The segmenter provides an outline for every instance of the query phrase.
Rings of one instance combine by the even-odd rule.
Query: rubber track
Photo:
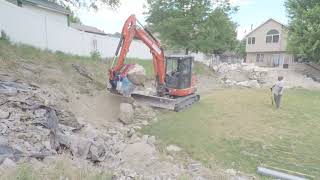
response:
[[[199,102],[200,98],[200,95],[195,95],[197,96],[192,97],[189,99],[187,99],[183,101],[178,104],[176,104],[174,111],[179,112],[180,112],[190,107],[197,102]]]

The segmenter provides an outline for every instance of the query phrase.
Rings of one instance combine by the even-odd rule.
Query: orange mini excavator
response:
[[[126,56],[133,39],[134,38],[141,40],[150,50],[153,57],[153,62],[156,85],[155,91],[152,95],[133,90],[130,94],[135,100],[142,102],[151,106],[168,109],[176,111],[180,111],[199,101],[200,96],[196,94],[196,78],[192,72],[194,60],[192,56],[171,56],[165,57],[159,41],[145,28],[137,20],[135,15],[131,15],[126,21],[123,27],[122,34],[112,64],[111,69],[109,69],[109,75],[110,91],[118,93],[119,88],[119,84],[129,83],[127,78],[128,72],[136,65],[132,64],[124,64]],[[120,51],[120,55],[118,55]]]

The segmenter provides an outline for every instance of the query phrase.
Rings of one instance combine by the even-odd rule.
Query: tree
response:
[[[81,24],[81,22],[80,18],[75,15],[74,12],[71,11],[70,7],[66,7],[67,10],[71,12],[68,17],[68,21],[71,23]]]
[[[217,54],[221,54],[226,51],[235,49],[237,44],[236,37],[236,24],[232,22],[225,11],[221,8],[216,8],[208,17],[207,19],[200,27],[196,41],[196,49],[202,52],[209,53]]]
[[[208,0],[148,0],[148,5],[147,19],[148,25],[151,29],[159,34],[161,41],[173,48],[184,49],[187,55],[191,51],[198,51],[210,53],[220,53],[229,48],[230,44],[235,38],[235,25],[231,21],[228,15],[236,10],[230,6],[229,0],[214,0],[216,1]]]
[[[85,0],[50,0],[66,7],[77,7],[75,8],[84,7],[91,8],[96,10],[103,6],[113,7],[113,8],[118,6],[120,4],[120,0],[89,0],[91,1]]]
[[[237,46],[236,44],[235,52],[237,55],[238,56],[242,58],[245,58],[246,56],[246,39],[244,39],[240,41],[237,41]]]
[[[285,4],[288,14],[289,20],[290,18],[289,27],[288,50],[294,53],[300,57],[305,58],[312,61],[320,62],[320,25],[319,27],[320,21],[320,0],[287,0]]]

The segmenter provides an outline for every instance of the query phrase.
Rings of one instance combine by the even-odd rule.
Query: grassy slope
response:
[[[88,167],[78,168],[75,167],[70,160],[60,160],[55,162],[48,167],[45,167],[37,170],[27,164],[23,164],[19,165],[16,169],[12,168],[4,173],[0,173],[0,179],[13,180],[39,180],[48,179],[53,180],[60,179],[83,180],[112,180],[112,175],[106,171],[100,171],[92,167]]]
[[[202,98],[201,102],[185,112],[177,113],[172,112],[164,114],[159,122],[151,126],[144,129],[144,133],[155,135],[161,139],[164,144],[176,144],[184,148],[186,152],[195,158],[204,162],[209,166],[217,164],[226,168],[234,168],[249,172],[254,172],[257,166],[261,164],[283,168],[314,175],[320,178],[320,153],[319,149],[320,139],[320,91],[296,90],[287,90],[283,100],[283,105],[281,109],[277,111],[271,107],[270,92],[267,90],[229,89],[216,91],[209,95]]]
[[[107,65],[105,62],[87,57],[74,56],[61,53],[62,52],[53,53],[49,51],[43,51],[39,49],[29,46],[25,45],[12,45],[5,41],[0,41],[0,68],[2,73],[6,73],[13,74],[19,78],[32,81],[36,83],[48,83],[55,84],[63,82],[54,82],[62,78],[69,84],[71,85],[78,81],[84,79],[79,79],[80,75],[76,73],[71,64],[78,64],[85,67],[92,73],[93,77],[97,83],[97,85],[104,86],[106,80],[107,70]],[[32,67],[30,76],[24,72],[29,69],[28,66]],[[55,71],[57,76],[49,77],[49,75],[54,75]]]
[[[12,45],[7,42],[3,40],[0,40],[0,64],[2,68],[16,73],[17,68],[19,63],[27,63],[37,65],[41,65],[45,67],[52,68],[59,68],[67,75],[73,76],[71,75],[75,73],[72,67],[73,63],[79,64],[87,68],[93,75],[93,76],[98,83],[102,84],[106,83],[107,71],[110,66],[111,62],[89,57],[85,57],[70,55],[59,52],[54,53],[49,51],[45,51],[26,45]],[[146,70],[147,76],[152,79],[154,76],[152,60],[137,59],[129,58],[125,60],[127,64],[139,64],[143,66]],[[203,74],[207,75],[210,73],[203,64],[196,63],[194,69],[196,74]]]

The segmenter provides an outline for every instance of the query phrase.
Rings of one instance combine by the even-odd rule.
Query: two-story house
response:
[[[257,65],[261,66],[278,67],[282,67],[286,64],[290,64],[294,62],[294,57],[287,52],[287,27],[281,23],[273,19],[270,19],[246,35],[246,54],[247,52],[246,61],[248,63],[254,63]]]

